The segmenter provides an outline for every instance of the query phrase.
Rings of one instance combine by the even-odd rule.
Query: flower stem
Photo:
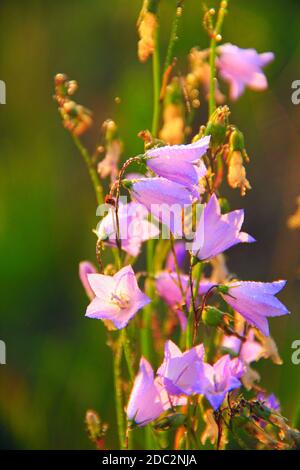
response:
[[[121,372],[122,350],[122,335],[120,334],[116,344],[116,348],[114,352],[114,375],[115,397],[116,407],[117,421],[120,449],[124,450],[125,446],[125,426],[126,426],[124,413],[123,410],[122,383]]]
[[[93,185],[98,205],[101,205],[103,202],[103,189],[99,180],[99,178],[96,170],[92,161],[92,159],[89,153],[85,147],[82,144],[80,140],[76,135],[72,134],[72,136],[73,140],[81,155],[86,165]]]
[[[174,58],[175,48],[178,41],[178,32],[180,21],[182,17],[184,2],[184,0],[177,0],[176,12],[172,25],[170,38],[168,46],[166,58],[164,66],[164,72],[167,72],[166,71],[170,65],[171,65]]]
[[[222,0],[220,6],[216,23],[214,30],[211,34],[210,51],[210,56],[209,60],[210,68],[210,75],[209,98],[209,116],[211,116],[216,108],[216,49],[217,43],[220,38],[219,38],[224,19],[227,9],[228,1]]]
[[[126,328],[124,328],[120,331],[122,331],[122,338],[124,353],[126,361],[131,382],[133,382],[135,374],[134,369],[133,363],[134,361],[133,350],[132,352],[130,341],[127,334]]]
[[[153,85],[153,109],[152,130],[152,136],[157,137],[159,127],[160,111],[160,56],[158,40],[159,32],[158,33],[158,26],[155,32],[155,48],[153,54],[152,63]]]

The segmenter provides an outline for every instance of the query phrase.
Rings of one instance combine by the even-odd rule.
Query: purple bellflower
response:
[[[95,295],[95,297],[87,308],[86,315],[87,317],[106,320],[110,320],[115,325],[117,329],[121,329],[125,327],[130,319],[143,307],[151,301],[139,288],[136,279],[134,272],[131,266],[126,266],[119,271],[113,276],[109,276],[101,274],[88,274],[88,281]]]
[[[206,136],[193,143],[185,145],[178,145],[159,147],[148,150],[146,154],[148,158],[147,161],[147,166],[157,175],[184,186],[197,194],[201,189],[199,185],[199,180],[206,174],[207,170],[201,158],[206,152],[209,146],[210,136]]]
[[[195,199],[195,195],[187,188],[177,183],[162,177],[155,177],[153,178],[143,178],[139,180],[134,180],[130,182],[130,190],[134,200],[145,206],[148,211],[170,229],[171,232],[177,236],[181,236],[182,232],[182,210],[190,207]]]
[[[223,252],[229,248],[239,243],[250,243],[256,240],[248,234],[240,231],[244,220],[244,210],[236,210],[223,215],[222,216],[219,203],[215,194],[213,194],[208,202],[205,206],[201,214],[199,222],[197,226],[195,236],[192,245],[192,253],[201,260],[207,260],[212,258]]]
[[[159,389],[154,379],[153,369],[147,360],[142,357],[140,361],[139,371],[135,379],[132,391],[131,392],[127,408],[127,415],[128,419],[134,421],[138,426],[143,426],[156,419],[164,410]]]
[[[274,296],[285,287],[286,281],[282,280],[273,282],[236,281],[226,285],[227,291],[223,296],[227,303],[235,310],[242,315],[249,324],[259,329],[265,336],[269,336],[269,327],[267,317],[272,317],[284,315],[289,313],[288,309]]]
[[[202,393],[202,387],[203,366],[204,348],[202,344],[196,346],[182,353],[178,347],[170,340],[165,343],[164,360],[157,372],[158,376],[160,376],[163,384],[170,395],[179,396],[183,394],[190,395],[194,393]]]
[[[205,378],[204,385],[204,394],[214,409],[218,409],[221,405],[227,393],[232,390],[241,386],[241,383],[238,378],[241,374],[242,368],[237,361],[240,360],[231,360],[229,355],[225,355],[220,358],[213,366],[204,362],[204,374]]]
[[[228,82],[230,86],[230,96],[231,100],[236,100],[241,96],[245,89],[246,86],[254,90],[265,90],[268,85],[266,77],[262,70],[263,67],[270,63],[274,59],[274,55],[272,52],[268,52],[260,54],[254,49],[243,49],[231,44],[225,44],[219,47],[218,46],[219,56],[217,60],[217,65],[221,78]]]
[[[264,356],[264,349],[261,343],[255,340],[255,331],[251,328],[247,336],[246,341],[242,342],[240,339],[235,336],[224,336],[222,344],[222,347],[230,350],[237,354],[243,363],[248,364],[258,360]]]

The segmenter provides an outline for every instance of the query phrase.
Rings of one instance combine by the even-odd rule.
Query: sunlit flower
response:
[[[182,353],[178,347],[170,339],[165,345],[164,360],[156,373],[162,378],[162,382],[168,393],[174,396],[184,394],[189,395],[202,392],[202,384],[204,348],[202,344],[194,347]]]
[[[220,206],[217,197],[213,194],[203,210],[197,227],[195,237],[192,246],[192,251],[195,256],[200,259],[203,260],[209,259],[223,252],[229,248],[237,244],[246,242],[248,243],[256,241],[249,234],[240,231],[244,220],[244,210],[236,210],[223,215],[221,213]]]
[[[151,214],[169,228],[170,231],[176,236],[181,236],[183,230],[182,225],[182,210],[190,207],[196,196],[187,188],[180,184],[174,182],[162,177],[155,177],[153,178],[142,178],[138,180],[133,180],[129,182],[129,186],[128,188],[134,200],[144,205]]]
[[[88,280],[88,275],[93,273],[97,273],[97,271],[94,265],[88,261],[81,261],[79,265],[79,276],[82,284],[89,299],[92,300],[95,296],[95,295],[92,289]]]
[[[95,297],[87,308],[86,316],[97,319],[110,320],[119,329],[124,328],[128,322],[136,313],[140,309],[151,301],[139,288],[135,276],[134,272],[131,266],[126,266],[119,271],[113,276],[108,276],[101,274],[88,274],[88,281],[95,295]]]
[[[164,410],[160,395],[159,389],[154,380],[154,376],[152,367],[146,359],[142,357],[140,361],[139,371],[135,379],[132,391],[131,392],[127,408],[127,415],[128,419],[133,421],[140,426],[143,426],[157,418]]]
[[[275,296],[278,292],[282,290],[286,283],[283,279],[279,281],[271,282],[236,281],[226,285],[226,293],[223,294],[225,300],[232,308],[242,315],[249,324],[258,328],[265,336],[269,336],[269,327],[267,317],[281,316],[289,313],[287,309]]]
[[[265,406],[275,411],[280,412],[280,403],[279,401],[274,394],[272,394],[268,395],[262,392],[261,392],[257,395],[257,399],[263,402]]]
[[[156,224],[151,223],[147,220],[148,214],[147,210],[140,204],[139,204],[133,202],[126,204],[120,203],[118,212],[119,224],[119,237],[121,241],[121,245],[122,249],[131,255],[136,256],[140,253],[142,242],[155,237],[159,236],[159,229]],[[97,226],[96,233],[99,239],[103,240],[108,246],[117,247],[116,236],[117,230],[115,209],[111,208],[108,213]]]
[[[245,87],[248,87],[254,90],[265,90],[268,85],[266,77],[262,70],[262,67],[266,66],[274,59],[274,55],[272,52],[268,52],[260,54],[259,55],[255,49],[243,49],[231,44],[225,44],[218,47],[219,56],[217,60],[217,65],[221,78],[228,82],[230,86],[230,98],[233,100],[237,100],[244,91]]]
[[[203,384],[204,386],[204,394],[214,409],[218,409],[221,405],[227,393],[232,390],[241,386],[241,383],[233,370],[232,363],[229,355],[224,355],[213,366],[204,362],[204,372],[205,380]],[[235,361],[234,365],[236,369],[239,369],[237,362]]]
[[[195,142],[185,145],[176,145],[153,148],[147,151],[147,166],[156,174],[176,183],[180,184],[189,189],[196,195],[199,193],[199,181],[206,173],[206,168],[201,158],[206,152],[209,146],[210,136],[202,138]]]

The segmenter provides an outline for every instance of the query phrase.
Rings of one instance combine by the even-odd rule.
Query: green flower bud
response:
[[[225,142],[228,123],[229,109],[227,106],[223,106],[216,109],[210,118],[205,131],[205,135],[211,135],[211,146],[216,148],[221,145]]]
[[[204,310],[202,314],[202,319],[204,323],[206,325],[215,327],[220,325],[222,322],[224,313],[217,308],[212,306],[207,306]]]
[[[235,151],[239,151],[243,152],[243,151],[245,148],[244,136],[242,132],[236,128],[235,128],[233,132],[231,134],[229,139],[230,151],[231,152]]]

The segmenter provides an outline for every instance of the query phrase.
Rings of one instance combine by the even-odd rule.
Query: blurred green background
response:
[[[141,142],[137,137],[137,131],[151,126],[151,64],[141,65],[136,58],[136,22],[142,0],[84,0],[53,0],[49,2],[33,0],[1,0],[0,11],[0,78],[7,84],[7,103],[0,108],[1,169],[0,174],[0,241],[1,245],[0,284],[1,288],[0,337],[7,344],[7,365],[0,366],[0,448],[32,449],[91,448],[83,423],[86,408],[96,408],[107,422],[114,422],[111,352],[106,345],[103,324],[83,318],[87,301],[77,275],[79,260],[94,259],[94,236],[91,231],[96,223],[94,195],[84,166],[67,132],[62,128],[53,98],[53,76],[58,72],[65,72],[80,83],[77,100],[94,110],[96,127],[86,138],[87,146],[93,148],[100,123],[109,117],[117,120],[125,146],[125,155],[130,156],[141,150]],[[271,331],[277,341],[284,360],[282,368],[266,362],[259,365],[265,387],[281,399],[284,415],[293,418],[300,395],[299,367],[291,363],[291,342],[300,338],[300,232],[287,230],[286,219],[295,209],[295,198],[300,192],[300,108],[291,104],[291,82],[300,78],[300,39],[299,35],[300,3],[296,1],[275,2],[271,0],[232,0],[224,29],[224,40],[245,47],[256,47],[260,52],[273,50],[277,58],[267,71],[270,87],[265,93],[248,92],[231,107],[232,119],[245,133],[248,152],[252,161],[247,170],[253,189],[243,201],[234,191],[228,192],[233,207],[246,207],[245,229],[258,238],[256,245],[233,248],[230,253],[230,268],[243,279],[264,280],[287,278],[290,283],[281,297],[293,313],[290,317],[271,320]],[[178,48],[179,66],[184,74],[187,54],[191,46],[207,47],[207,38],[202,26],[202,1],[186,0],[181,37]],[[162,47],[165,51],[176,0],[162,0],[161,24]],[[204,103],[199,112],[205,123],[206,108]],[[109,435],[109,445],[115,445],[115,436],[112,431]],[[121,105],[114,104],[114,96],[121,96]]]

